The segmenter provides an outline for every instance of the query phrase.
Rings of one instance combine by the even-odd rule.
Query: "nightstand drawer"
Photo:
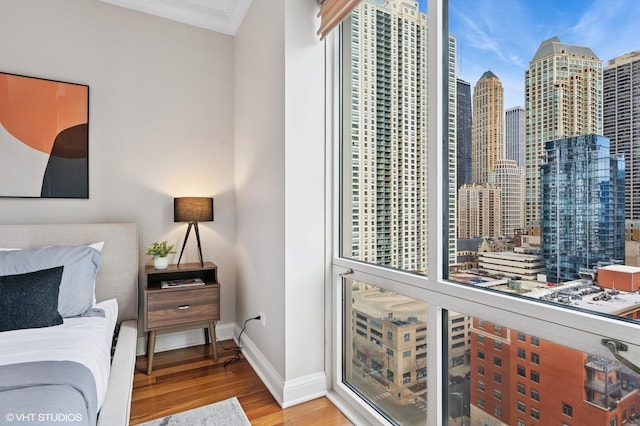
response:
[[[217,321],[219,318],[219,285],[208,285],[201,288],[193,289],[183,289],[172,291],[161,291],[147,292],[146,296],[147,298],[147,329],[200,322]]]

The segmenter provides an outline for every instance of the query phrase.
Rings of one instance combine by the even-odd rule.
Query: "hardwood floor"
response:
[[[218,343],[218,362],[213,362],[210,346],[204,345],[157,353],[154,358],[152,375],[146,376],[147,356],[138,356],[134,380],[130,424],[134,425],[168,415],[216,402],[236,396],[253,426],[295,425],[314,426],[351,425],[344,415],[325,397],[282,410],[247,361],[242,356],[224,367],[225,360],[233,358],[237,351],[230,349],[236,345],[230,340]]]

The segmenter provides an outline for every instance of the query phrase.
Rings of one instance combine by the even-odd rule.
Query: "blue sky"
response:
[[[480,76],[489,69],[502,81],[505,92],[505,108],[524,104],[524,72],[542,41],[557,35],[562,43],[590,47],[606,66],[609,59],[635,50],[640,50],[640,1],[635,0],[449,0],[450,33],[457,37],[457,76],[470,83],[472,90]],[[419,0],[422,11],[427,0]]]

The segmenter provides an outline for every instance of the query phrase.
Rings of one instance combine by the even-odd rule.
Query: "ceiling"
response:
[[[103,2],[158,16],[191,25],[231,35],[235,34],[253,0],[98,0]]]

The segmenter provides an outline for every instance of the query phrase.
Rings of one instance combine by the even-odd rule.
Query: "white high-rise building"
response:
[[[522,106],[516,106],[505,110],[505,158],[516,161],[517,165],[524,168],[524,140],[525,130],[524,123],[525,111]]]
[[[458,206],[458,237],[462,239],[468,239],[480,237],[498,237],[501,233],[501,188],[495,185],[486,183],[481,185],[474,184],[470,185],[464,185],[459,189]]]
[[[541,202],[540,169],[545,153],[545,142],[580,135],[595,134],[602,135],[602,62],[590,48],[561,43],[557,36],[542,42],[525,72],[525,167],[526,181],[525,220],[527,226],[538,224],[541,212]]]
[[[344,94],[345,111],[351,115],[351,126],[345,130],[344,161],[349,161],[352,172],[345,194],[344,230],[351,236],[343,250],[353,258],[408,270],[427,272],[427,208],[429,193],[427,178],[427,18],[418,9],[416,0],[363,0],[352,14],[352,20],[345,22],[343,36],[350,37],[351,59],[344,69],[351,74],[351,85]],[[455,263],[455,195],[456,153],[455,114],[456,92],[455,65],[455,39],[450,38],[450,62],[448,98],[453,119],[449,131],[449,153],[448,164],[450,188],[447,209],[453,213],[449,221],[449,263]]]
[[[501,234],[508,237],[512,237],[517,230],[524,230],[524,210],[525,192],[524,169],[518,166],[514,160],[502,159],[497,162],[493,171],[489,173],[489,183],[497,186],[501,188]]]

